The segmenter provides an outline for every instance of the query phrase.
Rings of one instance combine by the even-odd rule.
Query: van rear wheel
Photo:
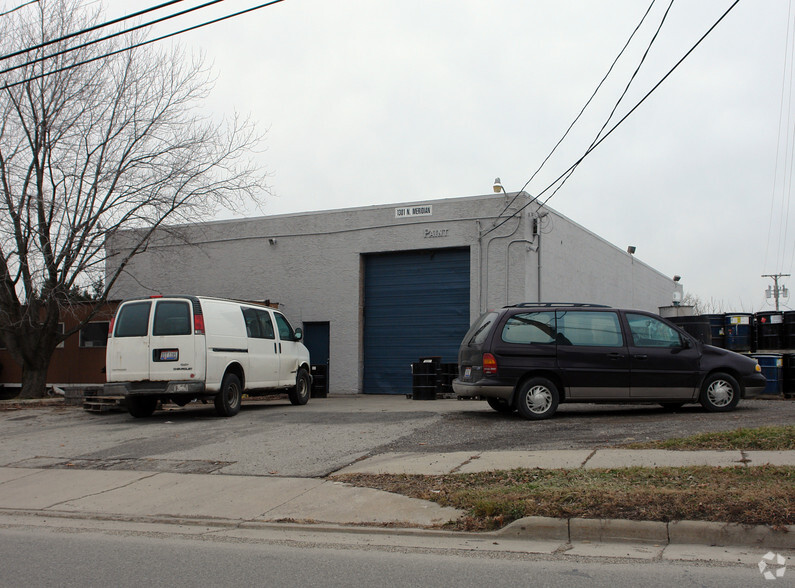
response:
[[[302,368],[298,370],[296,378],[296,386],[289,391],[288,395],[290,402],[294,405],[306,405],[309,399],[311,390],[309,375],[305,369]]]
[[[517,406],[519,413],[525,418],[535,420],[545,419],[551,417],[555,412],[558,406],[559,400],[559,394],[557,388],[554,383],[545,378],[539,377],[535,377],[524,383],[520,390],[518,395]]]
[[[500,398],[488,397],[486,400],[490,407],[494,410],[501,413],[511,413],[515,410],[508,401],[504,399]]]
[[[218,416],[229,417],[236,415],[240,410],[242,399],[242,388],[240,380],[235,374],[227,373],[222,380],[221,390],[215,397],[214,401],[216,412]]]
[[[127,407],[130,415],[136,418],[143,418],[151,416],[155,410],[157,405],[157,397],[151,396],[127,396],[126,401]]]

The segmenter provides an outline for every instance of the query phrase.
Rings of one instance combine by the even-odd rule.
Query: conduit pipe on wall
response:
[[[510,246],[519,243],[524,243],[528,245],[527,250],[537,251],[537,281],[537,302],[541,302],[541,262],[540,237],[540,233],[538,233],[534,236],[539,240],[517,239],[509,242],[506,248],[505,269],[506,267],[505,288],[505,293],[506,305],[510,304],[509,297],[509,279],[510,275],[509,266]]]
[[[518,221],[515,227],[509,234],[492,237],[486,241],[485,250],[485,264],[482,258],[480,263],[483,270],[481,273],[480,313],[485,312],[488,299],[489,250],[492,242],[497,240],[506,239],[514,236],[522,224],[523,215],[516,216]],[[479,240],[482,249],[482,236]],[[505,269],[507,276],[507,266]]]

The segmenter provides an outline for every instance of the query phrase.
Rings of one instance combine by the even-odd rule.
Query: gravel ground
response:
[[[124,412],[93,414],[72,406],[26,406],[19,408],[0,402],[0,467],[64,467],[255,475],[321,477],[365,457],[387,452],[429,452],[601,448],[631,442],[689,436],[698,433],[795,422],[795,400],[757,400],[741,402],[736,412],[708,413],[695,404],[670,413],[657,406],[629,405],[563,405],[552,419],[537,422],[495,412],[485,402],[452,400],[416,401],[397,396],[358,395],[313,399],[305,406],[292,406],[284,400],[254,401],[233,418],[217,418],[211,405],[194,404],[157,412],[149,419],[134,419]]]
[[[417,430],[380,448],[384,451],[446,452],[452,451],[485,450],[581,449],[608,447],[627,443],[684,437],[700,433],[773,425],[790,425],[795,423],[795,400],[749,400],[740,402],[736,411],[725,413],[708,413],[698,405],[688,405],[674,412],[667,411],[656,405],[609,405],[575,404],[561,405],[553,419],[535,422],[525,420],[516,413],[506,415],[491,411],[483,401],[457,401],[461,410],[446,413],[441,421]]]

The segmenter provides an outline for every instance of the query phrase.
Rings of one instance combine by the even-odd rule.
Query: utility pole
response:
[[[791,276],[789,274],[765,274],[760,277],[768,277],[773,279],[774,283],[774,287],[768,286],[766,293],[766,297],[769,298],[773,297],[775,300],[775,308],[777,312],[781,309],[779,303],[780,297],[788,297],[788,289],[783,285],[779,288],[779,278]]]

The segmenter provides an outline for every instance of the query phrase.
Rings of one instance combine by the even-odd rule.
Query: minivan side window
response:
[[[122,306],[116,319],[114,334],[115,337],[139,337],[147,335],[151,302],[146,301],[129,303]]]
[[[156,303],[153,330],[153,336],[189,335],[192,333],[191,324],[191,312],[190,307],[187,301],[160,301]]]
[[[590,346],[619,347],[623,345],[623,339],[617,313],[600,311],[557,311],[557,326],[559,337],[563,337],[573,345]]]
[[[627,313],[626,315],[634,345],[638,347],[654,347],[673,348],[683,346],[682,338],[676,330],[663,322],[653,317],[637,314]]]
[[[279,313],[274,313],[279,333],[280,338],[283,340],[294,340],[294,333],[292,328],[287,320],[284,316]]]
[[[502,331],[502,340],[507,343],[524,344],[556,344],[555,312],[528,312],[514,315],[507,320]]]

